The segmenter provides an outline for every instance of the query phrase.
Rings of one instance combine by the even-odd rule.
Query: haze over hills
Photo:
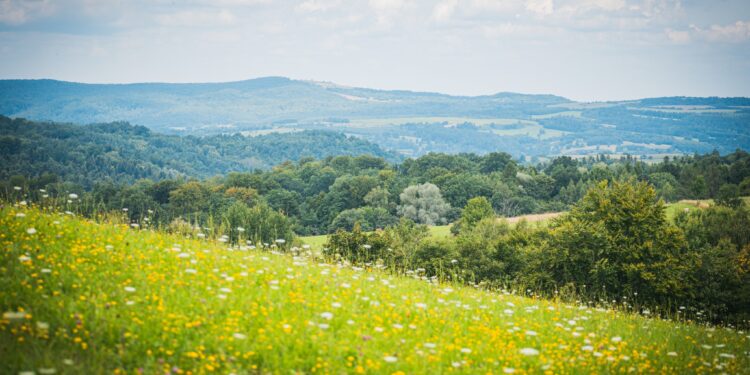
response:
[[[739,148],[750,148],[750,98],[713,98],[669,97],[617,102],[583,103],[552,95],[529,95],[510,93],[470,97],[421,92],[376,90],[278,77],[267,77],[237,82],[180,84],[160,83],[118,84],[87,84],[47,80],[0,80],[0,114],[31,119],[83,123],[123,121],[146,126],[158,132],[203,135],[226,133],[240,133],[248,136],[314,129],[335,131],[364,138],[406,156],[415,156],[434,151],[451,153],[468,152],[484,153],[501,150],[518,157],[546,157],[555,155],[630,154],[658,157],[671,154],[704,153],[715,149],[725,154]]]

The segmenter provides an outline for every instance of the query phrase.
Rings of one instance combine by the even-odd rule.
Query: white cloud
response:
[[[678,44],[685,44],[691,41],[690,32],[686,31],[682,31],[670,29],[665,29],[665,33],[668,39],[672,42]]]
[[[21,25],[28,22],[33,19],[50,15],[55,11],[55,6],[49,0],[30,1],[8,0],[0,0],[0,23],[14,26]]]
[[[615,13],[627,10],[625,0],[576,0],[574,1],[568,1],[559,7],[560,13],[566,17],[583,17],[595,13]]]
[[[375,13],[377,24],[384,29],[388,29],[392,26],[394,19],[402,14],[408,3],[403,0],[369,0],[368,2],[369,6]]]
[[[531,12],[541,16],[553,14],[554,9],[554,5],[553,0],[529,0],[526,4],[526,9]]]
[[[626,4],[625,0],[599,0],[593,1],[589,0],[584,3],[588,3],[592,7],[599,8],[606,11],[618,11],[624,9]]]
[[[665,15],[669,16],[673,16],[677,14],[681,14],[683,10],[681,0],[645,0],[640,3],[630,6],[635,10],[639,11],[642,15],[649,18],[656,17],[660,17]]]
[[[689,29],[683,30],[678,30],[666,29],[665,32],[667,37],[672,43],[683,44],[696,40],[700,40],[713,43],[742,43],[750,40],[750,21],[736,21],[735,23],[720,25],[714,24],[707,28],[703,28],[695,25],[690,25]]]
[[[699,35],[705,39],[712,42],[724,42],[737,43],[746,41],[750,39],[750,22],[742,21],[738,21],[733,24],[723,25],[713,25],[707,29],[701,29],[694,26],[694,31]]]
[[[405,4],[405,0],[369,0],[369,4],[374,10],[379,11],[384,11],[388,12],[400,10]]]
[[[303,12],[314,12],[325,11],[339,6],[341,2],[338,0],[308,0],[299,4],[296,9]]]
[[[472,0],[467,6],[467,7],[477,11],[488,11],[502,13],[513,13],[523,8],[524,2],[523,0],[507,0],[503,1],[495,0]]]
[[[273,0],[210,0],[206,1],[207,5],[232,6],[251,6],[269,4],[273,2]]]
[[[483,36],[490,39],[497,39],[510,38],[515,41],[533,41],[546,40],[565,32],[559,28],[551,26],[522,24],[513,22],[506,22],[498,24],[483,26],[481,30]]]
[[[227,10],[213,11],[206,11],[191,10],[162,15],[157,16],[157,20],[162,26],[192,27],[230,26],[229,25],[235,24],[236,18],[233,13]]]
[[[433,20],[440,22],[449,20],[455,11],[458,4],[458,0],[443,0],[436,5],[433,9],[432,16]]]

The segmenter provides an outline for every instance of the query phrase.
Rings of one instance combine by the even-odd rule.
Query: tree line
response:
[[[684,199],[699,199],[729,196],[750,195],[750,154],[739,150],[723,157],[717,153],[669,158],[657,163],[647,163],[633,157],[613,158],[602,156],[575,159],[563,156],[535,165],[519,163],[508,154],[499,152],[484,155],[466,154],[429,154],[395,164],[371,155],[349,156],[330,156],[323,159],[303,158],[296,162],[285,162],[271,169],[248,172],[230,172],[225,175],[201,179],[188,176],[138,179],[131,183],[124,183],[104,175],[85,184],[67,174],[59,175],[52,168],[36,173],[8,173],[24,171],[7,157],[2,165],[7,178],[0,183],[0,190],[11,196],[16,186],[38,195],[38,189],[46,189],[47,195],[58,196],[74,193],[80,196],[81,208],[88,213],[126,209],[129,222],[140,223],[147,217],[152,225],[166,226],[179,219],[198,226],[220,217],[233,205],[242,205],[248,208],[263,207],[284,216],[295,233],[305,235],[330,233],[340,229],[351,230],[356,222],[365,231],[388,227],[403,216],[422,224],[444,224],[456,221],[469,200],[476,197],[485,197],[496,215],[507,217],[540,212],[565,211],[582,198],[587,191],[601,181],[630,179],[647,182],[654,187],[658,198],[668,202]],[[70,164],[75,176],[87,176],[90,164]],[[11,155],[16,151],[11,147],[2,151]]]

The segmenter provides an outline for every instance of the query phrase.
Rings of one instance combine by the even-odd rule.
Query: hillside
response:
[[[148,128],[122,123],[95,124],[86,126],[57,123],[41,123],[0,116],[0,180],[15,175],[37,176],[47,173],[53,173],[64,180],[89,187],[98,180],[106,179],[119,183],[132,183],[138,179],[147,178],[155,180],[180,177],[205,178],[234,171],[249,171],[269,168],[287,161],[297,161],[303,158],[322,158],[339,155],[372,155],[394,161],[400,159],[393,154],[386,152],[370,142],[338,133],[323,131],[308,131],[285,134],[274,133],[252,137],[220,135],[202,137],[167,135],[152,132]]]
[[[326,263],[304,252],[296,256],[244,247],[236,248],[112,224],[99,224],[65,215],[6,205],[0,210],[0,308],[4,312],[0,325],[0,372],[36,371],[41,374],[79,372],[264,373],[314,372],[331,373],[437,373],[459,371],[470,373],[602,373],[610,372],[667,373],[717,372],[746,373],[750,363],[746,352],[750,339],[746,332],[647,318],[603,308],[559,303],[391,275],[383,271]]]
[[[430,152],[472,152],[480,154],[502,150],[516,157],[542,158],[557,155],[634,154],[660,158],[664,155],[706,153],[716,149],[722,153],[750,148],[750,98],[714,98],[668,97],[616,102],[582,103],[551,95],[528,95],[508,93],[470,97],[407,91],[391,91],[346,87],[328,83],[294,80],[281,77],[267,77],[237,82],[182,84],[154,83],[132,84],[86,84],[48,80],[0,80],[0,114],[37,120],[82,123],[126,121],[159,131],[201,135],[240,132],[247,134],[322,129],[360,136],[390,150],[409,156],[417,156]]]

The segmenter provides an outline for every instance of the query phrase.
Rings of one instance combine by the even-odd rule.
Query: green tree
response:
[[[586,270],[564,273],[559,270],[553,271],[563,279],[554,278],[558,285],[581,282],[580,275],[585,275],[590,292],[619,296],[638,293],[639,297],[659,304],[685,296],[691,291],[686,280],[690,264],[683,262],[682,255],[687,245],[682,231],[667,222],[663,201],[657,198],[654,188],[647,183],[628,180],[609,183],[604,181],[590,189],[582,200],[574,206],[570,213],[558,221],[553,232],[552,247],[556,247],[559,256],[577,259],[582,256],[591,258]],[[551,263],[563,265],[571,263],[552,257],[556,254],[548,253]]]
[[[495,218],[495,213],[493,207],[487,198],[479,196],[481,197],[476,197],[469,200],[461,213],[461,219],[451,227],[451,231],[456,234],[463,230],[467,230],[471,229],[480,221],[487,218]]]
[[[340,257],[351,262],[359,264],[374,262],[378,260],[383,261],[388,255],[390,246],[390,242],[382,232],[363,232],[359,225],[355,225],[351,232],[340,230],[329,236],[325,247],[324,254],[330,257]]]
[[[382,187],[376,187],[366,194],[364,198],[364,202],[368,205],[373,207],[377,207],[385,209],[389,209],[389,194],[388,190]]]
[[[338,230],[352,230],[356,224],[360,226],[363,231],[371,231],[377,229],[381,229],[394,224],[396,222],[396,218],[383,208],[377,207],[363,207],[359,208],[345,210],[338,214],[329,227],[330,232]]]
[[[725,206],[730,207],[737,207],[742,204],[742,200],[740,196],[740,190],[738,186],[734,184],[723,184],[719,190],[715,198],[716,204]]]
[[[437,186],[429,183],[424,184],[409,186],[401,193],[400,197],[401,205],[397,206],[399,215],[410,219],[416,222],[429,225],[442,224],[446,223],[446,215],[450,209],[450,205],[444,201]]]

